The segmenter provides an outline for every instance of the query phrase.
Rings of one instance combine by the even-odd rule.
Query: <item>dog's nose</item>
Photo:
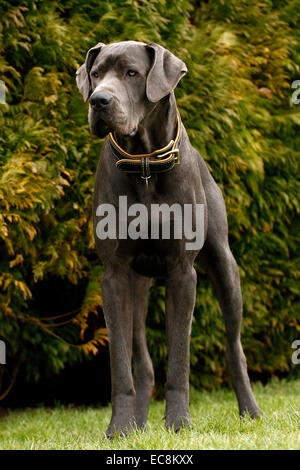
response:
[[[93,93],[90,98],[90,105],[94,108],[102,108],[107,106],[111,103],[112,99],[112,97],[108,92],[104,91],[99,91]]]

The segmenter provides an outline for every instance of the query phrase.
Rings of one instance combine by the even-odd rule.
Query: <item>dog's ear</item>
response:
[[[77,86],[79,90],[82,95],[85,102],[86,102],[89,96],[90,92],[90,83],[88,75],[86,69],[86,65],[84,62],[76,72],[76,80]]]
[[[157,44],[152,43],[145,45],[152,57],[152,65],[147,76],[146,91],[147,98],[151,102],[157,102],[159,101],[173,91],[182,77],[186,74],[187,68],[184,62],[179,59],[169,51],[163,47]]]
[[[90,95],[91,89],[91,85],[89,73],[95,60],[101,49],[104,45],[103,43],[99,43],[90,49],[87,53],[85,63],[80,66],[76,73],[76,82],[79,90],[83,97],[86,102]]]

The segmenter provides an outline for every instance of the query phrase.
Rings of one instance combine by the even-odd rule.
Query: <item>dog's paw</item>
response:
[[[124,419],[118,420],[117,418],[113,418],[111,421],[109,426],[105,434],[105,438],[112,440],[113,439],[119,436],[124,437],[128,436],[130,433],[134,432],[137,428],[137,426],[134,417],[131,417],[125,420]]]
[[[262,418],[262,412],[261,410],[258,406],[254,408],[247,408],[240,410],[240,417],[242,418],[248,415],[253,419],[257,419]]]
[[[169,430],[175,430],[173,431],[178,432],[182,429],[190,428],[191,426],[191,418],[189,413],[188,412],[186,413],[179,413],[174,414],[168,413],[164,416],[166,428]]]

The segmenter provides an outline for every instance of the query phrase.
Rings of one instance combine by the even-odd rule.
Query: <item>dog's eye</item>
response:
[[[98,78],[99,76],[100,75],[96,72],[93,72],[92,75],[94,78]]]
[[[128,70],[127,73],[128,76],[133,77],[133,76],[137,75],[137,72],[133,70]]]

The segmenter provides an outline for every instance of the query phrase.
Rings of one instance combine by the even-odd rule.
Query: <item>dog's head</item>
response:
[[[89,100],[89,121],[91,132],[102,138],[110,131],[114,131],[122,135],[132,136],[137,132],[139,125],[153,106],[172,92],[182,77],[187,71],[186,65],[169,51],[160,45],[131,41],[106,45],[99,43],[88,51],[85,62],[76,73],[76,79],[77,85],[85,101]]]

